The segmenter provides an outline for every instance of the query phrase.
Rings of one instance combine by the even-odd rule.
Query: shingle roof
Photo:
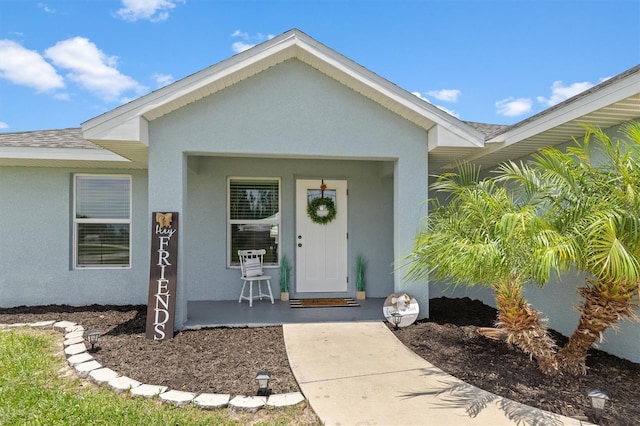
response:
[[[104,149],[83,138],[82,128],[68,128],[66,129],[43,130],[11,133],[0,133],[0,147],[13,147],[54,148],[89,149]]]
[[[510,127],[509,125],[503,125],[483,123],[467,121],[464,121],[464,123],[472,127],[480,132],[485,135],[486,139],[488,139],[504,131]]]

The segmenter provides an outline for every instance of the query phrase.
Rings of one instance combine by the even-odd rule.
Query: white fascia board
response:
[[[40,148],[18,147],[0,147],[0,158],[9,159],[23,159],[54,160],[93,161],[130,162],[129,160],[107,150],[95,149],[54,148]]]
[[[100,140],[140,141],[148,146],[147,123],[143,115],[152,117],[154,110],[183,97],[201,88],[239,72],[269,58],[287,51],[282,57],[282,61],[296,57],[304,62],[296,48],[300,49],[320,60],[325,66],[336,69],[353,79],[372,88],[407,109],[445,128],[475,146],[483,146],[484,136],[476,130],[425,101],[391,83],[302,33],[294,30],[280,36],[176,82],[86,122],[82,126],[85,138],[99,144]]]
[[[140,110],[140,114],[144,115],[151,112],[155,109],[180,98],[188,95],[193,92],[252,66],[276,54],[291,48],[295,43],[295,39],[292,35],[283,40],[267,46],[260,50],[254,51],[255,47],[230,58],[222,62],[183,79],[167,87],[167,92],[156,98],[148,99]],[[290,58],[294,56],[293,49],[286,58]]]
[[[439,125],[436,125],[428,130],[428,150],[431,151],[439,147],[466,148],[483,148],[484,144],[483,140],[477,141],[471,140],[468,138],[461,137],[458,133],[453,132],[447,127]]]
[[[407,108],[421,115],[434,122],[437,126],[447,130],[447,132],[454,135],[461,140],[465,141],[464,146],[470,146],[483,147],[485,136],[477,130],[433,105],[402,89],[397,88],[397,86],[392,86],[393,93],[390,97]],[[396,92],[401,91],[401,93]]]
[[[118,141],[134,143],[138,142],[143,144],[148,147],[148,121],[142,116],[136,114],[127,118],[120,116],[122,120],[118,123],[110,122],[106,122],[94,127],[85,127],[86,123],[82,123],[83,137],[99,145],[101,140]]]
[[[634,95],[640,93],[640,72],[630,76],[585,96],[558,109],[545,114],[534,120],[521,126],[516,125],[513,129],[499,135],[488,141],[487,143],[502,142],[501,147],[508,146],[581,117]]]

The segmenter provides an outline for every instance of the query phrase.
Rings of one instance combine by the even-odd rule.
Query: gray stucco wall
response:
[[[426,165],[427,135],[424,130],[315,70],[295,60],[290,60],[195,103],[190,104],[150,123],[150,154],[154,159],[173,158],[174,153],[232,154],[265,157],[329,158],[390,160],[402,158],[407,160],[417,155]],[[420,171],[414,171],[416,178],[428,175]],[[159,167],[163,165],[150,160],[150,166]],[[423,184],[423,194],[427,189]]]
[[[367,161],[255,159],[220,157],[200,157],[198,170],[188,174],[188,195],[186,229],[186,249],[188,253],[186,276],[189,300],[232,300],[238,298],[241,283],[238,268],[227,268],[226,220],[227,176],[272,177],[281,178],[281,253],[286,254],[294,266],[291,276],[295,277],[295,179],[321,175],[328,179],[347,179],[349,188],[348,205],[348,223],[349,291],[355,295],[355,259],[360,253],[368,260],[367,281],[367,296],[372,297],[385,297],[393,292],[393,180],[386,172],[385,163]],[[279,268],[268,268],[268,274],[273,277],[272,286],[275,297],[278,293]]]
[[[0,307],[53,304],[85,305],[92,304],[146,304],[149,268],[149,246],[147,209],[147,180],[146,171],[78,170],[51,168],[1,167],[0,171],[0,215],[2,222],[0,229]],[[113,269],[72,269],[72,193],[74,173],[125,174],[132,176],[133,214],[131,232],[131,268]]]
[[[195,214],[187,209],[200,202],[186,198],[196,195],[186,190],[194,176],[186,171],[187,156],[220,156],[229,157],[303,159],[316,166],[313,175],[307,172],[306,178],[323,178],[326,171],[316,165],[330,165],[322,160],[379,161],[392,163],[394,191],[393,206],[393,237],[377,244],[391,244],[395,260],[411,250],[418,223],[425,213],[423,202],[427,196],[427,134],[424,130],[297,60],[290,60],[210,96],[149,123],[150,140],[149,155],[149,198],[150,210],[186,212],[180,222],[188,228],[184,218]],[[428,304],[428,285],[421,285],[413,293],[426,311]],[[192,277],[188,259],[180,257],[180,278],[183,282]],[[185,320],[186,298],[178,294],[177,322]],[[203,297],[211,291],[203,284],[197,284],[191,297]],[[393,274],[394,289],[405,287],[401,274]],[[181,246],[191,244],[183,238],[188,233],[182,233]],[[349,174],[332,170],[334,177]],[[227,298],[238,289],[223,293]],[[264,175],[278,175],[277,169]],[[222,237],[216,244],[227,244]],[[297,173],[293,167],[287,173]],[[204,277],[197,279],[204,284]]]

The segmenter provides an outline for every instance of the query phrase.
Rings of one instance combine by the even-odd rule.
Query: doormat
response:
[[[311,308],[334,307],[358,307],[359,305],[354,299],[348,298],[319,298],[315,299],[294,299],[290,300],[290,308]]]

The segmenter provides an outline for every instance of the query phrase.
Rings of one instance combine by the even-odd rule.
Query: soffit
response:
[[[640,93],[620,101],[544,131],[512,144],[504,142],[491,143],[488,147],[493,148],[494,143],[498,149],[488,153],[474,160],[484,168],[493,167],[503,162],[524,157],[536,152],[545,147],[558,145],[570,141],[574,138],[579,139],[584,135],[585,131],[583,125],[590,125],[605,129],[618,125],[627,121],[640,118]]]
[[[150,103],[141,114],[149,121],[153,120],[258,74],[267,69],[291,59],[296,59],[317,70],[415,124],[427,130],[437,123],[453,128],[460,127],[455,133],[481,140],[479,132],[445,113],[437,108],[349,60],[317,43],[309,43],[310,39],[294,32],[289,42],[275,45],[267,55],[256,54],[257,60],[230,64],[219,64],[220,70],[214,71],[207,77],[196,83],[187,85],[156,105]]]
[[[132,162],[114,153],[104,149],[63,148],[57,147],[42,148],[44,147],[16,146],[0,146],[0,166],[25,167],[52,167],[57,168],[64,167],[87,168],[146,169],[146,164],[139,162]]]
[[[450,171],[456,166],[457,162],[463,161],[468,157],[478,152],[479,148],[468,148],[446,147],[439,147],[429,152],[428,160],[429,174],[431,175],[435,175]]]
[[[146,169],[147,165],[127,162],[116,162],[93,160],[75,160],[69,159],[65,160],[57,159],[56,160],[37,158],[10,158],[0,157],[0,166],[17,167],[55,168],[75,168],[98,169],[124,169],[128,170],[139,169]]]
[[[463,159],[479,165],[484,169],[491,169],[503,162],[528,156],[545,147],[562,144],[583,136],[585,131],[583,125],[590,125],[605,129],[618,125],[627,121],[640,118],[640,66],[636,66],[582,93],[521,122],[509,127],[502,132],[490,138],[484,148],[476,150]],[[462,157],[461,153],[449,162],[436,162],[438,169],[432,172],[442,172],[456,167],[455,159]]]

